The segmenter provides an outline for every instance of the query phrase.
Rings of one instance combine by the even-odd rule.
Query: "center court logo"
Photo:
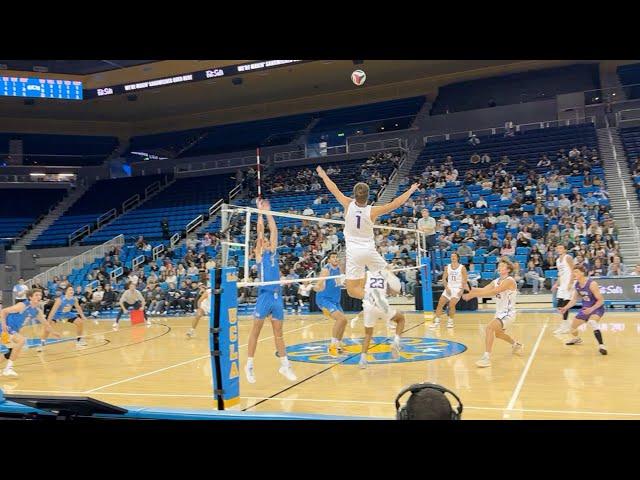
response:
[[[411,337],[401,339],[401,349],[400,356],[396,359],[392,358],[390,339],[386,337],[373,337],[369,348],[368,357],[369,364],[382,364],[412,362],[438,359],[460,354],[466,351],[467,347],[460,343],[439,339]],[[362,339],[344,339],[344,352],[338,357],[332,357],[327,352],[329,340],[325,340],[288,346],[286,350],[288,358],[293,361],[313,363],[340,363],[348,365],[357,365],[359,361]]]

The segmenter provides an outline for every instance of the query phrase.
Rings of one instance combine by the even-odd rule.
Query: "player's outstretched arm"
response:
[[[497,286],[493,282],[486,286],[481,288],[472,288],[470,292],[462,296],[465,301],[466,301],[472,298],[477,297],[492,297],[501,292],[508,290],[512,290],[516,287],[514,278],[509,278]]]
[[[558,309],[558,311],[562,314],[563,314],[567,311],[568,311],[574,306],[575,306],[579,298],[579,295],[577,291],[574,291],[572,298],[566,305]]]
[[[48,315],[47,320],[50,321],[53,319],[56,313],[59,308],[61,303],[61,299],[57,297]]]
[[[415,182],[408,190],[398,197],[392,201],[384,205],[378,206],[373,206],[371,209],[371,218],[374,222],[376,218],[380,216],[391,212],[403,206],[408,200],[415,191],[419,188],[420,184]]]
[[[267,220],[270,236],[270,247],[271,251],[275,252],[278,246],[278,232],[276,223],[274,217],[270,213],[266,213]],[[261,209],[270,210],[270,203],[266,200],[262,200],[262,204]]]
[[[346,210],[352,199],[348,197],[342,193],[334,182],[329,177],[321,166],[317,166],[316,170],[319,176],[323,181],[325,185],[343,207]]]

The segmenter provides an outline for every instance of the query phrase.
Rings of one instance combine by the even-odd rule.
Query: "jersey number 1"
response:
[[[360,229],[361,217],[360,215],[356,215],[357,225],[357,229]]]

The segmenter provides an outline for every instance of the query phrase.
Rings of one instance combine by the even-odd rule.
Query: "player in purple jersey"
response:
[[[578,327],[585,322],[593,329],[594,335],[599,345],[599,352],[603,355],[607,355],[607,350],[604,344],[599,323],[604,314],[604,299],[599,289],[598,283],[587,276],[586,270],[582,265],[578,265],[573,268],[573,275],[576,280],[574,293],[571,301],[559,309],[560,313],[563,314],[576,304],[578,299],[582,298],[582,307],[577,315],[575,316],[571,325],[571,333],[574,337],[565,343],[567,345],[578,345],[582,343],[582,339],[578,335]]]

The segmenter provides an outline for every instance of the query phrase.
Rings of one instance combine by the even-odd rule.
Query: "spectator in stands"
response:
[[[163,218],[160,225],[164,241],[165,240],[169,240],[171,235],[170,232],[169,222],[168,222],[167,218]]]
[[[461,243],[457,251],[460,256],[473,256],[474,254],[473,247],[473,243],[471,242]]]
[[[544,274],[541,267],[532,260],[527,263],[527,270],[525,276],[526,281],[532,285],[533,294],[538,294],[541,289],[543,289],[544,283]]]
[[[88,310],[92,310],[92,315],[98,317],[101,305],[104,298],[104,293],[105,293],[101,284],[99,284],[96,289],[91,293],[90,302],[87,306]]]
[[[500,250],[500,255],[503,256],[513,256],[515,253],[515,249],[514,247],[509,240],[504,240],[502,244],[502,248]]]
[[[132,271],[127,278],[127,282],[129,283],[133,283],[136,287],[138,285],[139,279],[138,275],[134,272]]]
[[[150,303],[148,313],[154,315],[161,314],[165,313],[166,309],[166,302],[165,298],[166,296],[164,292],[160,286],[157,286],[153,291],[153,295],[150,297],[154,299]]]
[[[625,274],[625,265],[621,262],[621,258],[618,256],[614,256],[607,273],[607,276],[620,276]]]
[[[491,158],[489,154],[485,152],[482,156],[480,162],[482,164],[490,164],[491,162]]]
[[[14,304],[21,303],[26,303],[27,299],[27,292],[29,288],[25,283],[24,277],[20,277],[17,284],[12,288]]]
[[[476,203],[476,208],[480,209],[481,208],[488,208],[488,205],[486,201],[482,195],[480,195],[478,200]]]
[[[117,294],[112,288],[110,282],[104,285],[104,290],[100,304],[100,310],[107,310],[113,308],[117,303]],[[98,312],[95,309],[94,312]]]
[[[500,254],[500,250],[501,248],[499,240],[496,238],[492,238],[486,254],[485,255],[485,256],[498,255]]]
[[[503,209],[500,210],[500,214],[497,218],[497,223],[507,223],[510,219],[511,218],[507,215],[505,210]]]
[[[478,154],[474,152],[472,156],[470,158],[470,163],[475,165],[481,163],[481,158]]]
[[[640,276],[640,264],[637,264],[634,268],[629,274],[631,276]]]
[[[422,217],[418,220],[417,225],[418,229],[425,234],[425,236],[428,248],[431,249],[435,246],[435,242],[436,238],[435,235],[436,223],[434,218],[430,216],[428,209],[423,209],[421,212]]]

